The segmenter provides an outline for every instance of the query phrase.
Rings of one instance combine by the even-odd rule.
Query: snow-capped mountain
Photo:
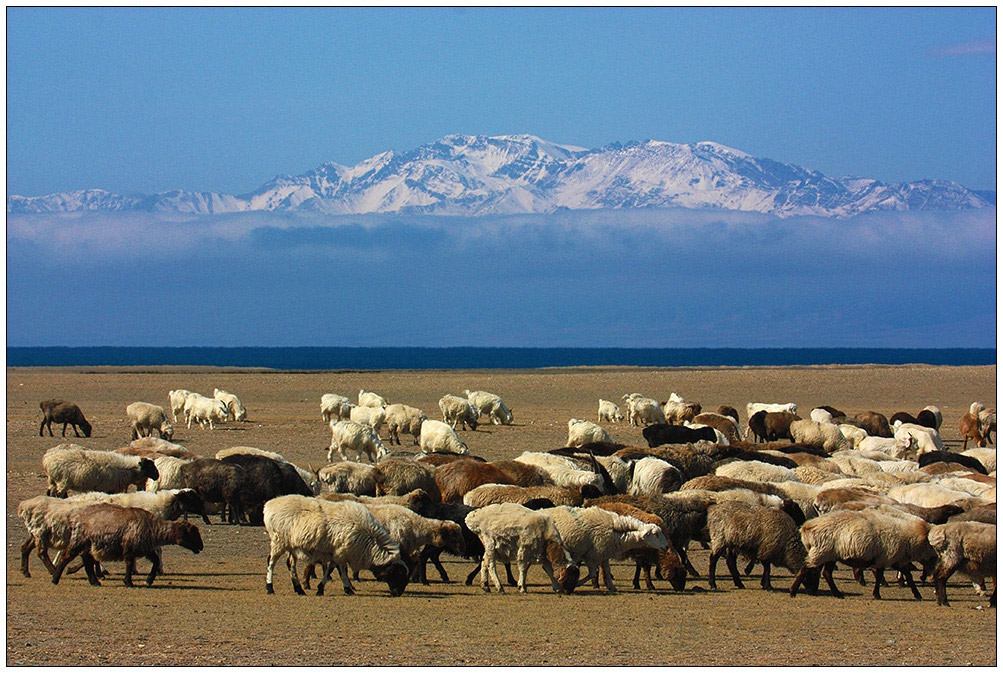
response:
[[[214,214],[259,210],[278,211],[309,211],[336,214],[387,213],[427,213],[453,215],[544,213],[558,209],[639,208],[712,208],[762,212],[779,216],[812,215],[841,218],[873,210],[945,210],[978,208],[990,205],[986,198],[952,181],[934,180],[891,184],[860,177],[831,178],[803,167],[755,157],[710,141],[682,144],[650,140],[590,149],[551,143],[531,135],[489,136],[451,135],[405,153],[384,152],[351,167],[329,162],[297,176],[278,176],[253,191],[241,196],[176,190],[149,195],[118,195],[95,189],[37,197],[7,196],[8,213],[67,212],[93,210],[140,210],[177,213]]]

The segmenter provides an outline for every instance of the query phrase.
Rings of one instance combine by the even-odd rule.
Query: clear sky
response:
[[[242,193],[279,173],[298,173],[329,160],[349,165],[387,149],[407,150],[451,133],[493,134],[530,133],[553,141],[590,147],[649,138],[679,142],[713,140],[754,154],[806,166],[831,175],[855,174],[890,181],[943,177],[976,189],[995,189],[995,8],[780,9],[690,8],[605,9],[95,8],[7,8],[7,194],[34,195],[93,187],[119,192],[150,192],[174,188]]]

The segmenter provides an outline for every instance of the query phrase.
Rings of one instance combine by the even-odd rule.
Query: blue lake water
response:
[[[285,370],[388,369],[458,369],[479,368],[508,369],[585,366],[645,366],[668,367],[713,366],[767,366],[853,364],[989,365],[996,363],[996,350],[987,348],[927,349],[865,348],[495,348],[469,347],[437,348],[400,347],[389,348],[309,347],[7,347],[7,366],[142,366],[175,365],[237,367],[261,367]]]

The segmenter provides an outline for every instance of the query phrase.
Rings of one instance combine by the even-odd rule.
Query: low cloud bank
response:
[[[132,213],[8,216],[8,344],[13,345],[385,345],[610,346],[897,346],[906,347],[995,346],[995,208],[971,211],[868,214],[845,220],[800,217],[776,221],[762,214],[702,211],[597,211],[482,218],[367,216],[337,217],[258,213],[191,219]]]

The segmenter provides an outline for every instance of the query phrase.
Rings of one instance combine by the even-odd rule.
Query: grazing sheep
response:
[[[874,573],[873,598],[880,599],[879,588],[884,581],[883,574],[886,567],[900,571],[917,601],[922,598],[911,576],[911,562],[920,562],[924,567],[931,566],[936,559],[936,555],[926,538],[931,526],[920,518],[880,507],[872,509],[832,511],[804,523],[801,528],[801,538],[807,552],[806,562],[795,578],[790,591],[790,596],[795,596],[799,587],[811,571],[820,568],[833,595],[840,599],[844,596],[833,581],[832,572],[837,562],[844,563],[854,568],[872,568]]]
[[[386,413],[384,409],[380,407],[357,406],[350,409],[350,421],[361,424],[370,426],[378,434],[386,418]]]
[[[93,451],[80,448],[66,448],[74,445],[61,445],[48,450],[43,456],[42,464],[48,480],[47,496],[66,497],[68,490],[81,492],[96,491],[115,493],[126,491],[131,484],[144,488],[147,479],[157,479],[159,474],[153,460],[106,451]]]
[[[729,444],[735,444],[742,441],[741,430],[739,424],[730,417],[715,413],[708,412],[699,414],[692,419],[692,423],[709,426],[717,430],[723,434]]]
[[[676,551],[669,546],[663,550],[648,548],[634,549],[626,552],[623,556],[635,561],[635,574],[633,580],[633,589],[640,590],[640,573],[644,572],[646,589],[650,591],[655,590],[651,576],[651,567],[655,566],[660,576],[666,578],[677,592],[685,589],[686,571]],[[626,503],[614,502],[598,503],[596,506],[619,515],[631,517],[644,523],[656,525],[663,530],[663,535],[667,536],[662,518]]]
[[[733,407],[726,405],[722,405],[718,407],[717,412],[718,414],[732,418],[736,424],[740,423],[739,415],[737,410]]]
[[[527,452],[515,458],[516,462],[539,467],[546,472],[549,478],[549,482],[559,486],[579,486],[589,484],[599,489],[606,488],[603,472],[603,468],[596,463],[591,463],[591,458],[580,461],[570,457],[565,457],[551,453]],[[586,466],[592,469],[581,469]]]
[[[462,501],[464,495],[475,488],[484,484],[515,484],[504,472],[490,463],[483,463],[475,461],[462,460],[435,467],[435,479],[441,495],[443,503],[457,503]]]
[[[966,521],[948,523],[931,527],[928,538],[939,559],[932,576],[935,587],[938,605],[947,606],[946,584],[951,575],[958,570],[975,582],[983,584],[986,577],[992,577],[994,586],[989,603],[991,608],[996,606],[997,565],[996,560],[996,525]]]
[[[854,418],[867,433],[871,436],[888,438],[893,436],[887,417],[877,412],[871,411],[867,411],[856,414]]]
[[[630,425],[635,426],[647,425],[655,423],[665,423],[666,421],[662,407],[656,400],[650,398],[646,398],[636,393],[623,395],[623,399],[627,404],[627,415]]]
[[[464,394],[467,398],[474,406],[480,414],[486,415],[494,425],[511,425],[514,421],[514,415],[505,404],[501,397],[495,394],[483,391],[476,391],[464,390]]]
[[[959,423],[959,428],[963,441],[962,451],[967,450],[967,443],[969,439],[973,439],[977,447],[986,447],[988,443],[982,434],[980,428],[979,414],[983,409],[982,405],[978,403],[973,403],[971,411],[963,416]]]
[[[214,399],[223,403],[227,411],[226,420],[231,420],[241,422],[247,421],[246,410],[237,396],[222,389],[214,388]]]
[[[76,436],[80,437],[80,430],[85,438],[91,436],[92,426],[85,418],[82,412],[76,404],[65,400],[57,399],[50,399],[38,403],[43,414],[43,418],[39,430],[39,436],[43,436],[43,429],[48,428],[51,438],[53,434],[51,426],[53,422],[63,424],[62,434],[65,438],[67,426],[71,425]]]
[[[178,415],[179,413],[183,414],[186,398],[194,392],[185,389],[169,390],[169,401],[172,412],[174,424],[178,422]]]
[[[670,463],[655,457],[645,457],[634,464],[633,474],[627,493],[632,496],[641,497],[651,497],[678,490],[684,481],[684,477],[680,470]]]
[[[434,452],[464,454],[470,453],[467,445],[460,440],[454,429],[444,422],[428,419],[422,422],[419,437],[419,445],[423,453],[430,453]]]
[[[550,501],[555,505],[581,506],[585,499],[598,497],[602,496],[602,492],[593,485],[575,486],[546,486],[524,487],[507,484],[485,484],[471,490],[463,496],[463,504],[473,507],[484,507],[488,505],[502,503],[515,503],[524,505],[532,500],[545,499]]]
[[[526,593],[526,575],[531,564],[538,561],[550,579],[555,592],[571,594],[578,583],[579,572],[563,542],[554,522],[549,516],[512,503],[490,505],[467,514],[465,521],[470,530],[478,536],[484,548],[484,554],[481,564],[481,587],[486,592],[490,591],[488,584],[489,573],[498,593],[505,593],[496,570],[496,561],[514,562],[518,564],[518,586],[520,592]]]
[[[184,414],[186,422],[186,427],[190,429],[192,420],[196,420],[203,429],[208,425],[210,430],[214,429],[213,422],[221,423],[226,420],[228,411],[226,405],[221,401],[203,396],[197,393],[193,393],[186,398],[184,409]]]
[[[320,481],[329,485],[334,492],[376,496],[375,469],[372,465],[354,462],[344,461],[322,467],[317,474]]]
[[[751,419],[755,414],[761,411],[768,412],[788,412],[792,414],[797,414],[797,405],[794,403],[766,403],[748,402],[746,408],[747,418]],[[747,437],[750,435],[747,432]]]
[[[399,433],[402,432],[413,435],[414,445],[418,445],[422,423],[427,420],[427,416],[422,410],[403,404],[391,404],[384,409],[390,444],[401,444]]]
[[[74,510],[69,515],[70,538],[52,577],[52,583],[57,585],[65,568],[76,556],[81,555],[90,585],[100,585],[96,572],[96,564],[123,560],[126,564],[124,586],[133,587],[132,576],[135,572],[135,559],[142,556],[150,560],[153,566],[146,580],[147,587],[152,585],[158,572],[162,572],[161,559],[161,547],[172,544],[179,545],[197,554],[204,548],[198,527],[188,522],[166,521],[142,509],[108,504],[94,504]]]
[[[389,457],[382,460],[375,466],[373,476],[376,486],[377,495],[404,495],[418,489],[422,490],[427,493],[433,502],[441,502],[441,495],[435,477],[435,469],[428,465],[408,458],[400,457]]]
[[[287,460],[281,454],[252,447],[237,446],[221,450],[216,453],[215,457],[221,460],[234,455],[249,455],[266,457],[278,463],[284,474],[284,478],[287,488],[295,488],[295,492],[299,492],[299,484],[297,478],[305,484],[312,494],[320,493],[322,486],[317,474],[312,468],[308,470],[299,467]],[[291,471],[296,471],[295,478]]]
[[[367,392],[361,389],[360,389],[358,397],[358,406],[379,407],[384,407],[388,405],[387,399],[373,392]]]
[[[568,433],[567,446],[572,447],[592,442],[610,442],[612,441],[609,435],[603,428],[596,424],[586,420],[574,419],[568,420]]]
[[[585,584],[591,579],[596,589],[599,589],[599,568],[603,570],[606,588],[611,594],[616,591],[608,561],[623,555],[630,550],[648,548],[662,551],[669,547],[665,534],[659,526],[616,514],[599,507],[578,508],[560,506],[539,511],[551,518],[556,526],[565,547],[570,553],[572,561],[577,565],[584,564],[589,572],[578,584]]]
[[[443,418],[443,422],[447,423],[455,430],[458,423],[461,430],[465,429],[476,430],[478,423],[479,411],[470,401],[465,398],[449,394],[446,394],[437,402]]]
[[[658,423],[646,427],[642,430],[642,434],[648,444],[652,448],[667,444],[685,444],[703,441],[718,443],[718,437],[714,428],[707,426],[700,428],[695,428]]]
[[[317,595],[323,595],[325,585],[333,568],[337,567],[346,594],[355,594],[348,575],[348,567],[358,571],[370,569],[379,580],[387,582],[392,597],[403,595],[410,573],[402,558],[399,546],[364,505],[356,502],[334,502],[294,495],[287,495],[268,501],[264,509],[264,524],[270,540],[266,585],[266,593],[274,594],[273,579],[275,562],[283,555],[288,555],[293,586],[296,594],[305,595],[298,575],[297,562],[320,563],[325,571],[317,588]]]
[[[701,413],[701,404],[687,401],[675,393],[671,393],[669,398],[663,406],[663,412],[665,417],[665,421],[669,424],[681,424],[691,421]]]
[[[837,425],[830,423],[819,423],[808,420],[795,420],[790,425],[790,434],[794,442],[808,444],[820,448],[829,453],[842,450],[852,449],[852,445],[840,431]]]
[[[184,488],[184,484],[179,475],[181,466],[191,461],[188,459],[177,458],[172,456],[160,456],[152,460],[158,471],[158,478],[154,480],[147,480],[145,490],[150,491],[155,491],[169,489]]]
[[[597,422],[604,422],[615,423],[622,422],[624,418],[619,407],[614,402],[600,398],[599,400],[598,417]]]
[[[143,402],[133,402],[126,407],[126,412],[130,422],[132,440],[142,437],[151,436],[155,430],[161,438],[168,440],[172,438],[174,429],[163,408],[159,406]]]
[[[363,503],[399,546],[401,555],[405,562],[413,568],[419,563],[419,554],[424,547],[432,546],[463,557],[465,551],[464,542],[460,526],[454,522],[427,518],[416,513],[406,507],[393,504]]]
[[[737,569],[737,555],[741,554],[763,565],[761,587],[765,590],[772,590],[770,574],[771,565],[780,565],[797,574],[804,566],[806,552],[799,535],[798,525],[787,513],[771,508],[752,505],[743,502],[729,501],[716,503],[708,509],[707,520],[711,549],[708,574],[710,589],[716,589],[715,571],[718,558],[724,556],[736,588],[744,588]]]
[[[801,418],[795,414],[785,411],[783,412],[766,412],[765,417],[763,419],[763,425],[766,433],[765,437],[768,442],[775,442],[782,439],[786,439],[791,441],[795,441],[791,433],[791,424],[795,421],[801,420]]]
[[[194,489],[206,503],[215,503],[224,504],[229,509],[231,518],[238,524],[247,525],[247,520],[244,514],[243,495],[247,488],[247,482],[245,471],[241,466],[215,459],[198,459],[181,464],[177,470],[177,477],[180,487]],[[203,521],[208,524],[208,517],[203,514]]]
[[[322,394],[320,406],[322,419],[326,422],[330,422],[332,419],[339,420],[350,420],[350,411],[353,406],[348,398],[343,396],[331,393]]]
[[[327,458],[330,463],[336,449],[343,460],[348,460],[345,451],[355,451],[357,462],[364,453],[374,462],[390,453],[382,443],[376,430],[370,426],[350,420],[333,421],[329,423],[332,433],[332,439],[327,451]]]

